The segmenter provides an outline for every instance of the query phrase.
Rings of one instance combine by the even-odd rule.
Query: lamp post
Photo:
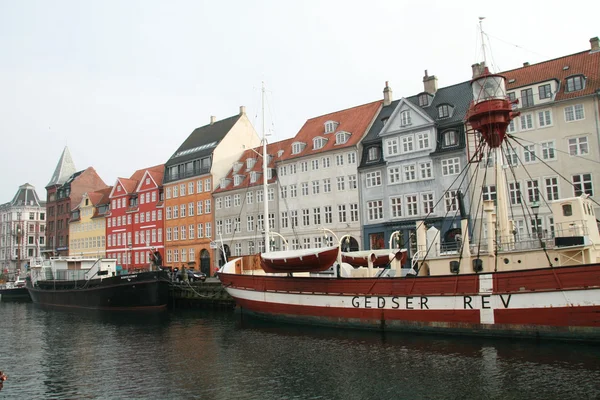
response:
[[[534,217],[534,227],[536,236],[539,238],[541,237],[539,232],[538,229],[538,223],[539,203],[536,201],[532,202],[532,203],[530,207],[533,213]]]

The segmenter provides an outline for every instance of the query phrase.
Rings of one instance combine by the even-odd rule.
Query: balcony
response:
[[[169,173],[165,174],[164,183],[167,183],[196,176],[198,176],[210,173],[210,167],[201,167],[199,168],[194,168],[191,170],[187,170],[184,172]]]

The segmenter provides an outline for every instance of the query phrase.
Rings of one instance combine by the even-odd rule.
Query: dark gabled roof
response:
[[[41,202],[37,194],[34,186],[27,183],[20,186],[17,192],[10,203],[13,206],[31,205],[38,206],[45,204],[44,202]]]
[[[401,100],[394,100],[391,104],[387,106],[383,106],[379,114],[376,118],[371,127],[369,131],[365,136],[362,142],[364,144],[374,141],[380,141],[379,134],[382,130],[384,126],[384,121],[390,117],[400,101]]]
[[[438,89],[430,105],[426,107],[420,107],[422,111],[428,114],[435,122],[437,126],[442,127],[448,125],[453,125],[458,122],[463,123],[472,98],[471,80],[457,84]],[[451,117],[442,118],[438,118],[438,106],[447,104],[453,107],[453,111]],[[419,108],[418,95],[414,95],[406,99]]]
[[[193,160],[211,155],[217,145],[221,141],[237,122],[243,114],[237,114],[237,115],[197,128],[193,131],[183,143],[170,158],[164,166],[167,167],[188,161]]]

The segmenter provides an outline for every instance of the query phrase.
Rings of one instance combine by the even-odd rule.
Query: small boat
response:
[[[115,259],[102,259],[78,257],[59,257],[46,260],[40,265],[33,266],[26,286],[33,302],[40,305],[49,306],[103,310],[137,310],[166,308],[168,300],[169,280],[167,272],[160,270],[121,274],[117,267]]]
[[[6,302],[11,301],[27,302],[31,300],[30,296],[25,286],[27,281],[20,276],[18,276],[14,282],[8,282],[4,285],[0,287],[0,301]]]
[[[334,246],[330,247],[279,251],[274,251],[261,254],[261,266],[265,272],[270,273],[318,272],[327,271],[336,262],[339,252],[339,246]]]
[[[369,261],[373,267],[379,268],[388,266],[392,259],[400,260],[401,265],[405,263],[407,258],[407,252],[405,249],[393,251],[386,249],[380,249],[376,250],[369,250],[346,252],[342,252],[341,257],[341,261],[350,265],[355,268],[364,267],[369,266]]]

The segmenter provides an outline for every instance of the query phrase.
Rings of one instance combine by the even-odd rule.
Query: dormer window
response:
[[[338,144],[342,144],[346,143],[349,139],[350,138],[350,134],[349,132],[341,131],[336,134],[336,145]]]
[[[267,171],[267,179],[269,180],[273,178],[273,170],[272,168],[268,168]]]
[[[327,141],[325,138],[319,137],[317,137],[313,139],[313,150],[315,150],[323,148]]]
[[[302,152],[306,144],[301,142],[296,142],[292,144],[292,154],[298,154]]]
[[[451,130],[450,130],[443,133],[443,148],[452,147],[458,145],[458,136],[457,131]]]
[[[450,116],[452,111],[452,106],[451,106],[447,104],[443,104],[439,106],[438,107],[438,118],[446,118]]]
[[[386,125],[389,120],[389,117],[385,117],[380,120],[382,121],[384,126]]]
[[[283,155],[284,151],[285,150],[278,150],[277,155],[277,157],[281,157]]]
[[[247,169],[251,169],[255,164],[256,163],[256,159],[254,158],[248,158],[246,161],[246,167]]]
[[[338,125],[338,122],[334,121],[328,121],[324,124],[325,126],[324,133],[327,134],[335,132],[336,129]]]
[[[244,164],[240,162],[235,162],[233,165],[233,172],[238,172],[242,166]]]
[[[378,161],[380,157],[380,151],[378,147],[371,147],[368,149],[367,160],[370,162]]]
[[[403,126],[407,126],[411,124],[411,119],[410,110],[405,110],[401,112],[401,125]]]
[[[578,75],[576,76],[572,76],[567,78],[566,83],[566,92],[571,92],[581,90],[583,89],[585,85],[585,81],[583,76],[582,75]]]
[[[222,178],[220,183],[220,187],[222,188],[226,188],[228,185],[229,181],[230,180],[226,178]]]
[[[419,106],[424,107],[428,106],[429,104],[429,95],[426,93],[422,93],[424,94],[419,95],[418,100]]]
[[[235,175],[234,178],[234,185],[237,186],[241,184],[243,180],[244,176],[242,175]]]
[[[250,181],[251,183],[255,183],[257,180],[257,175],[258,175],[256,171],[252,171],[250,174]]]

